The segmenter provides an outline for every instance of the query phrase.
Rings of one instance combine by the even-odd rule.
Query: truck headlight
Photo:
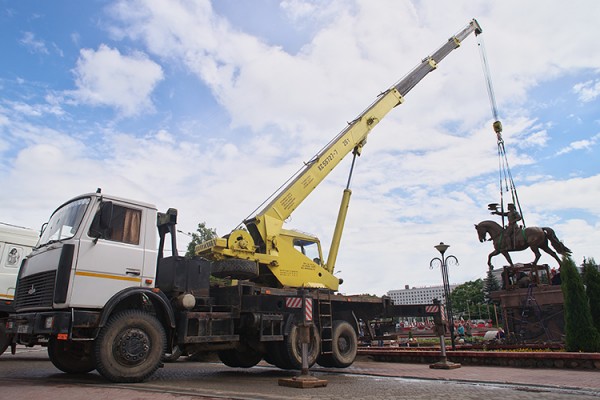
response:
[[[45,322],[44,325],[46,329],[51,329],[53,325],[53,321],[54,317],[52,316],[45,318]]]

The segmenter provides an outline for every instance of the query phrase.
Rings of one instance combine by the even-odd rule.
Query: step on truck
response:
[[[196,245],[194,258],[178,256],[176,241],[177,212],[174,208],[160,213],[152,204],[106,195],[100,191],[76,197],[60,206],[51,216],[36,248],[25,260],[20,270],[15,299],[15,312],[7,321],[7,331],[13,335],[13,344],[36,345],[47,341],[49,358],[57,368],[67,373],[83,373],[96,370],[107,379],[116,382],[142,382],[159,368],[165,355],[180,351],[188,353],[216,352],[223,363],[232,367],[252,367],[262,360],[284,369],[302,369],[302,347],[307,347],[307,364],[343,368],[352,364],[356,356],[361,325],[371,327],[367,322],[377,318],[436,315],[440,313],[424,306],[395,306],[388,297],[342,295],[337,292],[342,281],[333,275],[350,194],[349,183],[344,191],[328,257],[325,262],[319,238],[282,227],[284,222],[302,202],[349,153],[354,154],[350,175],[371,131],[386,114],[404,101],[404,96],[471,33],[480,34],[481,28],[473,19],[469,24],[387,90],[314,156],[262,210],[227,235]],[[231,285],[211,285],[210,276],[231,279]]]

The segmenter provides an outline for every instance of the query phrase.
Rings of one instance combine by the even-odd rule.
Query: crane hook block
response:
[[[496,133],[498,134],[502,132],[502,125],[501,121],[498,120],[493,123],[493,128],[495,132]]]

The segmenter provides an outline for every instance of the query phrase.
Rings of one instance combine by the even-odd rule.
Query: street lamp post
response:
[[[445,252],[450,246],[440,242],[439,245],[434,246],[440,253],[442,257],[435,257],[430,262],[430,270],[437,266],[441,269],[443,281],[443,287],[445,299],[447,318],[449,325],[451,340],[452,350],[455,350],[454,324],[450,296],[450,288],[448,276],[448,265],[458,265],[458,259],[452,255],[445,256]]]

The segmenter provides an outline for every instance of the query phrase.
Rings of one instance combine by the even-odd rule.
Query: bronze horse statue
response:
[[[554,258],[560,265],[561,261],[556,253],[548,246],[548,240],[554,249],[561,255],[566,256],[571,254],[571,250],[564,245],[557,237],[553,229],[546,227],[528,227],[524,229],[519,229],[514,232],[513,243],[508,238],[503,227],[494,221],[488,220],[475,225],[479,237],[480,243],[486,241],[488,233],[494,245],[494,251],[489,254],[488,259],[488,265],[490,269],[493,269],[491,262],[492,257],[502,253],[511,266],[514,265],[508,252],[517,251],[521,251],[530,248],[535,253],[535,258],[532,264],[536,264],[541,256],[539,249],[541,249]]]

